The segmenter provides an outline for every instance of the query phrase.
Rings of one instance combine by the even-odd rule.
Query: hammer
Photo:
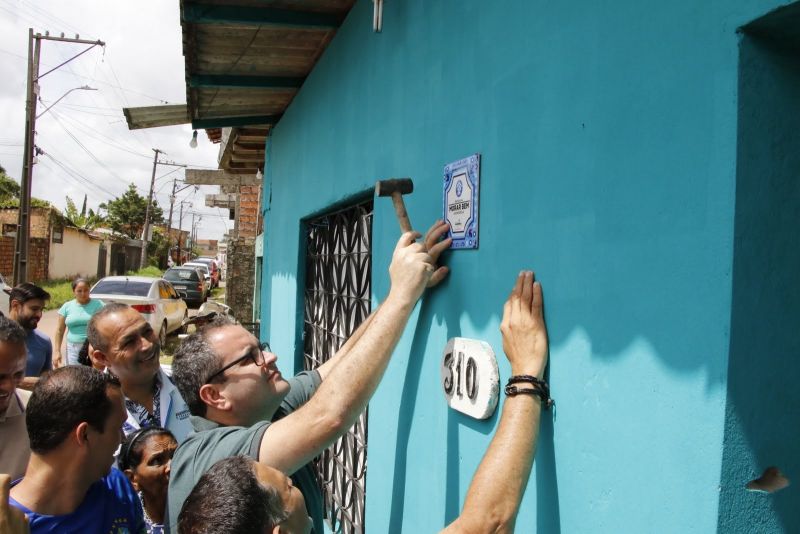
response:
[[[402,195],[413,192],[413,181],[409,178],[395,178],[391,179],[377,181],[375,187],[375,194],[379,197],[391,196],[395,211],[401,228],[404,233],[412,231],[410,221],[404,203]]]

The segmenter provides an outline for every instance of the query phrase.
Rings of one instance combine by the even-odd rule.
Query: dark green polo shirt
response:
[[[201,417],[191,416],[191,422],[194,430],[177,449],[172,461],[168,497],[168,518],[171,533],[177,533],[177,521],[183,503],[201,476],[218,461],[233,456],[244,455],[257,460],[262,436],[271,423],[298,409],[313,395],[322,381],[317,371],[303,372],[288,380],[292,388],[271,421],[260,422],[250,427],[224,426]],[[295,486],[299,488],[305,499],[307,510],[313,521],[315,533],[323,533],[322,496],[311,464],[306,464],[291,477]]]

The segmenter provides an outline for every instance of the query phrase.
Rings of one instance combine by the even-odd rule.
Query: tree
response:
[[[18,199],[21,193],[21,186],[12,178],[6,174],[6,170],[0,165],[0,201],[4,201],[12,199]]]
[[[87,197],[85,194],[81,211],[79,213],[74,203],[68,195],[66,198],[66,208],[63,215],[67,223],[72,226],[85,230],[93,230],[105,222],[104,218],[99,214],[90,209],[87,211]]]
[[[131,184],[122,196],[106,203],[100,204],[99,208],[107,210],[106,220],[113,230],[124,234],[134,239],[141,239],[145,219],[147,204],[147,199],[137,193],[135,185]],[[150,225],[163,223],[163,211],[154,199],[150,211]]]
[[[167,264],[167,258],[169,251],[170,243],[163,229],[159,228],[154,228],[153,231],[152,238],[148,243],[147,256],[148,254],[148,265],[152,265],[164,269]]]
[[[21,194],[21,185],[14,179],[7,175],[5,170],[0,164],[0,207],[5,208],[19,208],[19,198]],[[49,207],[50,203],[32,196],[31,201],[31,207]]]

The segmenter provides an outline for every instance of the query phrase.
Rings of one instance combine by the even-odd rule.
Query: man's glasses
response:
[[[262,366],[265,362],[263,351],[271,352],[270,346],[267,342],[263,342],[243,356],[229,363],[214,373],[207,379],[206,384],[210,383],[217,377],[232,367],[248,359],[258,366]]]

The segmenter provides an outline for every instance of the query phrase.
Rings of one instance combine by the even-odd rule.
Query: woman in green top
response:
[[[86,338],[86,329],[91,316],[104,306],[102,301],[90,298],[90,291],[89,282],[82,278],[77,278],[72,283],[72,290],[76,298],[63,304],[59,311],[59,322],[57,328],[53,359],[54,367],[61,366],[61,346],[65,330],[68,330],[66,344],[67,364],[72,365],[79,364],[79,352]]]

